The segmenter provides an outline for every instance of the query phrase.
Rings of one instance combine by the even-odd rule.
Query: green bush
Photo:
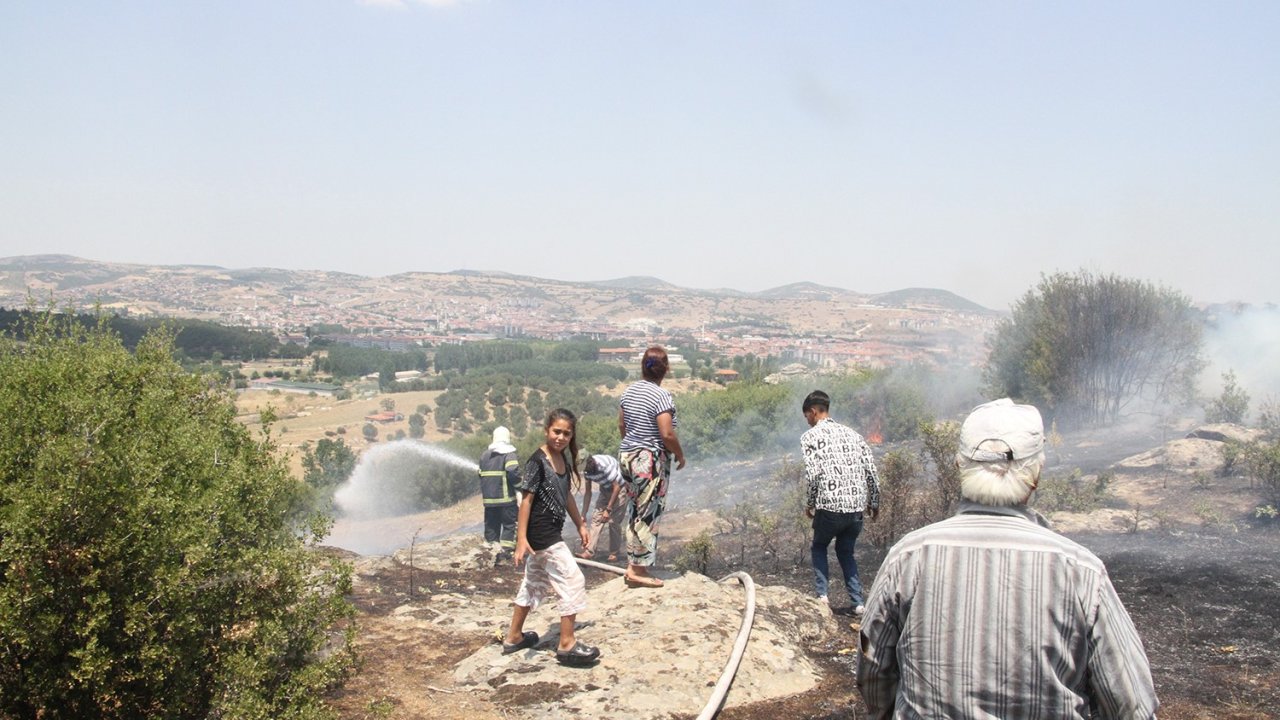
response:
[[[924,471],[914,454],[904,449],[889,451],[879,462],[880,494],[880,506],[876,520],[864,524],[864,533],[866,541],[879,548],[886,549],[907,533],[922,525],[925,516],[916,511],[921,500],[916,490],[918,480]]]
[[[707,575],[715,549],[715,543],[709,531],[704,530],[688,541],[680,550],[678,555],[673,564],[676,569],[681,572],[695,572],[703,575]]]
[[[157,334],[146,336],[132,356],[103,322],[91,330],[47,312],[24,327],[25,344],[0,336],[0,414],[7,420],[0,436],[0,717],[87,718],[326,717],[321,694],[351,667],[351,632],[330,634],[354,612],[344,597],[350,586],[349,569],[308,548],[290,521],[306,498],[305,485],[292,479],[265,432],[260,437],[235,421],[234,407],[224,388],[184,372],[172,358],[172,338]],[[318,521],[308,535],[313,541],[324,528]]]
[[[1100,508],[1110,496],[1110,485],[1113,478],[1110,473],[1101,473],[1091,482],[1083,479],[1080,470],[1076,469],[1067,477],[1042,475],[1033,499],[1034,506],[1042,512],[1068,511],[1073,512],[1088,512]]]
[[[1206,423],[1229,423],[1242,424],[1247,416],[1250,399],[1248,393],[1238,386],[1236,377],[1233,371],[1229,370],[1222,374],[1223,388],[1221,395],[1208,401],[1204,408]]]

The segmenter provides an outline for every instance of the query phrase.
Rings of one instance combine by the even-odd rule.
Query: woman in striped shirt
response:
[[[619,458],[630,506],[626,531],[628,564],[625,581],[629,587],[662,587],[662,581],[650,575],[649,569],[655,562],[658,522],[663,512],[673,456],[678,470],[685,468],[684,456],[675,430],[677,423],[673,395],[659,386],[669,369],[667,352],[661,347],[654,346],[647,349],[642,359],[642,380],[631,384],[621,396],[618,422],[621,439]]]

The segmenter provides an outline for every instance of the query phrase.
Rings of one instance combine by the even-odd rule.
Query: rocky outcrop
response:
[[[602,660],[592,668],[576,669],[560,666],[554,656],[560,618],[553,602],[532,611],[524,629],[536,631],[542,639],[533,649],[503,656],[496,634],[508,624],[518,575],[511,576],[511,595],[497,597],[440,592],[397,608],[394,614],[405,622],[458,633],[485,633],[494,638],[454,665],[454,687],[470,689],[524,717],[656,718],[697,714],[706,703],[729,658],[741,623],[745,601],[744,588],[735,580],[720,582],[697,574],[665,575],[666,586],[659,589],[627,588],[620,577],[589,569],[589,608],[578,616],[578,639],[601,648]],[[787,587],[756,587],[756,613],[748,646],[724,705],[741,705],[801,693],[818,685],[820,674],[803,649],[824,639],[834,624],[828,607]],[[414,567],[439,571],[473,572],[491,562],[488,548],[475,536],[456,536],[414,546]],[[357,572],[377,572],[379,565],[408,563],[407,548],[386,559],[361,558]]]
[[[1191,431],[1186,437],[1221,442],[1233,441],[1243,443],[1259,440],[1265,433],[1261,430],[1228,423],[1219,423],[1201,426]]]

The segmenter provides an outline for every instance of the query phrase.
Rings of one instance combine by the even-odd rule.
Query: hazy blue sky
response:
[[[404,271],[501,270],[573,281],[648,274],[688,287],[758,290],[805,280],[871,293],[922,285],[944,288],[1002,310],[1049,271],[1086,269],[1138,277],[1180,289],[1197,301],[1280,301],[1280,2],[756,2],[633,2],[266,0],[202,2],[10,1],[0,7],[0,256],[57,252],[120,262],[339,270],[378,276]]]

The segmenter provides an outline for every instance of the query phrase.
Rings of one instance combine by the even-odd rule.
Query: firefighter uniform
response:
[[[502,452],[491,447],[485,451],[479,462],[479,475],[484,508],[484,537],[487,542],[499,542],[503,553],[514,552],[518,509],[515,489],[520,479],[519,464],[514,448],[509,452]]]

